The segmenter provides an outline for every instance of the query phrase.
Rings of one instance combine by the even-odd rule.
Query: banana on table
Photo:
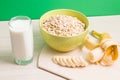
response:
[[[90,52],[88,54],[88,60],[92,63],[99,63],[106,66],[112,65],[114,62],[115,61],[118,59],[118,43],[112,39],[109,33],[102,33],[102,34],[95,31],[93,31],[92,30],[91,35],[98,39],[98,43],[93,42],[89,39],[91,38],[87,38],[85,45],[89,50],[90,48]]]
[[[87,61],[84,60],[83,57],[79,56],[80,57],[70,56],[54,56],[52,59],[52,60],[54,63],[64,67],[76,68],[77,67],[86,67],[88,65]]]

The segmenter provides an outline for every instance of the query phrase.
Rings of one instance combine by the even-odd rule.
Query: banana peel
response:
[[[86,42],[85,46],[89,49],[90,49],[90,52],[88,54],[90,63],[91,62],[95,62],[93,63],[98,62],[99,62],[103,65],[108,66],[112,65],[114,62],[115,61],[117,60],[119,55],[118,52],[118,43],[112,39],[112,38],[109,33],[101,33],[94,31],[91,32],[92,36],[93,36],[98,39],[99,43],[99,44],[96,45],[96,44],[91,41],[89,40],[91,39],[87,39]],[[95,49],[98,47],[101,47],[104,53],[104,56],[102,52],[101,53],[101,54],[97,52],[99,51]],[[101,56],[100,57],[96,56],[96,55],[102,55],[102,58]],[[101,59],[99,58],[101,57]],[[100,52],[100,49],[99,50]],[[97,58],[99,59],[96,59]]]
[[[110,57],[111,56],[113,61],[117,60],[118,58],[118,47],[117,42],[116,42],[111,39],[107,39],[109,40],[104,40],[104,42],[102,42],[101,47],[102,47],[104,51],[106,56]]]
[[[95,37],[100,41],[107,39],[111,39],[111,38],[110,34],[105,32],[106,33],[100,33],[93,30],[91,33],[93,37],[94,36]]]

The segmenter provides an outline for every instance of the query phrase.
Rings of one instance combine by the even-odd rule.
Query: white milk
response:
[[[11,21],[10,24],[10,28],[11,40],[13,52],[15,55],[15,59],[20,60],[24,60],[22,61],[27,60],[28,60],[32,59],[33,55],[33,38],[32,27],[29,21],[27,20],[17,20],[15,21]]]

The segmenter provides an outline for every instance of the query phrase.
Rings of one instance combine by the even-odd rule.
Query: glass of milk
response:
[[[31,63],[33,58],[33,34],[32,30],[31,19],[29,17],[25,16],[18,16],[11,18],[11,20],[9,22],[9,26],[10,36],[11,38],[12,50],[14,54],[15,58],[15,62],[18,64],[23,65]]]

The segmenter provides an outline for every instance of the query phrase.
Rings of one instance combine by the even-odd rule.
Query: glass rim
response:
[[[8,25],[12,27],[11,24],[12,21],[21,20],[29,20],[29,24],[33,23],[32,22],[31,18],[27,16],[16,16],[12,17],[8,23]],[[18,19],[17,20],[17,18],[18,18]]]

